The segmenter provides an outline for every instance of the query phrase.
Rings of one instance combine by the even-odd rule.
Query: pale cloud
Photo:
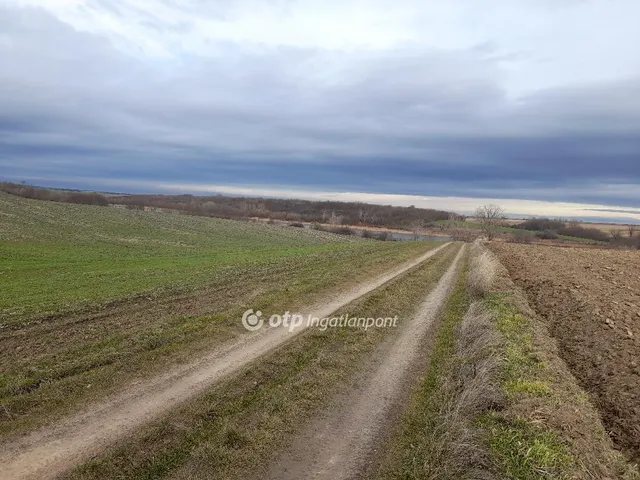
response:
[[[223,53],[225,43],[259,47],[288,47],[352,51],[357,50],[376,51],[401,47],[453,50],[477,47],[489,49],[491,55],[502,60],[505,89],[519,95],[529,91],[569,84],[603,81],[636,76],[640,70],[640,57],[637,53],[640,35],[636,20],[640,14],[640,7],[635,0],[488,0],[480,2],[470,0],[426,1],[404,0],[223,0],[214,2],[186,1],[92,0],[7,0],[9,4],[26,5],[43,8],[80,31],[102,35],[129,54],[158,60],[194,56],[216,57]]]

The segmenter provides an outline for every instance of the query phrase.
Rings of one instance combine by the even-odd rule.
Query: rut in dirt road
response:
[[[267,329],[257,333],[244,335],[240,340],[211,352],[189,365],[178,367],[167,373],[156,377],[127,391],[68,418],[55,426],[38,430],[8,445],[2,445],[0,456],[0,478],[13,480],[30,478],[39,479],[54,478],[63,474],[146,423],[156,419],[190,398],[202,393],[216,383],[239,371],[255,360],[288,342],[307,329],[304,324],[292,332],[284,328]],[[327,317],[337,310],[422,263],[447,247],[447,243],[368,282],[329,301],[312,307],[300,313],[306,316]]]
[[[467,249],[463,246],[444,275],[419,307],[411,320],[403,326],[400,335],[394,342],[381,364],[358,387],[348,393],[345,401],[339,402],[346,407],[339,409],[333,409],[324,417],[313,421],[269,469],[266,478],[274,480],[320,479],[337,480],[356,478],[361,472],[371,455],[377,438],[381,434],[387,418],[394,407],[400,403],[403,391],[403,384],[412,366],[420,356],[426,335],[442,310],[455,285],[458,276],[460,260]]]

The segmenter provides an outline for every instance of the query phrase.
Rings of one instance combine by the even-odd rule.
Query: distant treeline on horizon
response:
[[[441,220],[446,220],[456,217],[455,213],[440,210],[420,208],[370,204],[357,202],[323,201],[253,197],[239,197],[220,195],[201,196],[188,194],[173,195],[155,194],[112,194],[71,190],[52,189],[44,187],[6,182],[1,182],[0,191],[28,198],[60,202],[105,206],[116,205],[132,209],[152,208],[198,215],[234,219],[263,218],[295,222],[325,223],[339,225],[357,225],[393,228],[414,228],[417,224],[424,225]]]

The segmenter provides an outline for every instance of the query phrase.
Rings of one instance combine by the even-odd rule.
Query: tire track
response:
[[[382,362],[367,378],[346,395],[346,399],[340,403],[348,407],[341,409],[333,409],[325,416],[314,421],[293,442],[291,448],[284,452],[268,470],[266,478],[276,480],[319,479],[342,480],[358,477],[374,450],[377,438],[382,436],[384,426],[394,407],[401,403],[404,383],[412,367],[421,354],[424,339],[443,308],[456,283],[460,260],[467,248],[463,246],[435,288],[420,305],[413,317],[403,328]]]

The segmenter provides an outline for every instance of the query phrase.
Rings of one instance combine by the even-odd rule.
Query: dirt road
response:
[[[263,329],[259,332],[245,335],[241,340],[217,349],[193,362],[137,385],[127,391],[68,418],[57,425],[41,429],[8,445],[0,445],[0,479],[55,478],[91,457],[144,424],[153,420],[232,374],[239,371],[255,360],[286,343],[306,329],[304,324],[292,331],[283,328]],[[445,248],[446,244],[427,253],[351,290],[336,298],[311,307],[299,313],[319,317],[330,316],[333,312],[425,261]]]
[[[464,251],[463,247],[437,285],[420,306],[411,320],[403,326],[400,334],[375,370],[365,377],[339,404],[344,408],[333,408],[325,415],[310,424],[301,435],[296,438],[282,456],[276,460],[267,473],[267,478],[280,480],[311,479],[328,479],[335,480],[357,478],[370,456],[392,410],[401,402],[407,375],[415,361],[423,352],[425,338],[444,305],[456,282],[459,263]]]

